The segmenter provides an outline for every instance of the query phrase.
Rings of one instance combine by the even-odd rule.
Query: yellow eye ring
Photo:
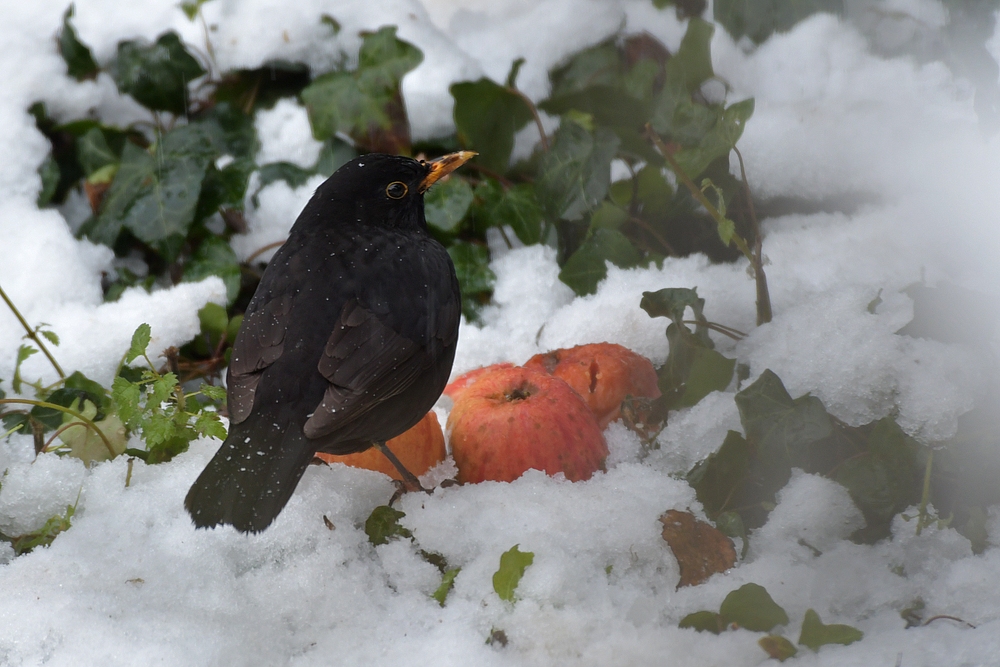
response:
[[[399,181],[396,181],[391,183],[386,187],[385,192],[389,198],[398,200],[406,196],[408,192],[408,187],[403,183]]]

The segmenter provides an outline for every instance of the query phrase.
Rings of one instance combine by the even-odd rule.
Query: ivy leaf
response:
[[[612,229],[599,228],[595,230],[573,254],[569,257],[559,273],[560,280],[569,286],[579,295],[596,293],[597,285],[608,275],[606,262],[610,261],[617,266],[624,268],[636,266],[642,261],[642,256],[625,235]]]
[[[689,22],[686,32],[677,51],[665,64],[666,80],[665,87],[672,87],[692,93],[698,90],[704,81],[714,76],[711,60],[710,46],[715,27],[711,23],[700,18],[692,18]]]
[[[722,114],[718,115],[712,127],[702,134],[695,145],[683,147],[673,155],[684,173],[693,178],[702,174],[716,159],[729,154],[742,134],[746,124],[753,112],[755,104],[753,97],[729,106]]]
[[[433,186],[424,196],[425,216],[428,224],[436,230],[449,234],[455,233],[470,207],[473,201],[473,191],[468,182],[461,178],[453,176]]]
[[[777,626],[786,624],[790,621],[784,609],[775,603],[764,587],[753,583],[748,583],[727,595],[720,608],[720,615],[725,625],[732,623],[752,631],[768,632]]]
[[[112,73],[120,92],[131,96],[148,109],[166,111],[180,116],[187,109],[188,97],[187,84],[206,73],[198,61],[187,51],[176,32],[170,31],[161,35],[153,45],[137,41],[124,41],[119,43],[116,60],[112,68]]]
[[[729,431],[720,449],[695,465],[687,475],[687,481],[695,489],[697,497],[704,507],[708,517],[718,517],[727,506],[743,482],[751,456],[750,447],[742,435],[734,431]]]
[[[705,300],[697,296],[696,289],[688,288],[666,288],[653,292],[643,292],[640,306],[651,318],[666,317],[679,326],[683,326],[684,314],[689,307],[692,311],[695,320],[701,321],[705,319],[703,313]]]
[[[63,26],[59,36],[59,47],[61,55],[66,63],[69,75],[79,81],[96,78],[99,69],[89,48],[79,40],[70,20],[75,12],[72,3],[63,15]]]
[[[564,121],[555,135],[551,149],[542,157],[538,185],[541,200],[547,204],[548,212],[551,216],[568,220],[577,220],[598,206],[607,194],[610,183],[610,166],[618,148],[620,141],[613,132],[605,128],[598,128],[592,133],[578,123]]]
[[[443,607],[447,596],[454,587],[454,580],[461,570],[461,568],[452,568],[444,571],[442,578],[442,582],[431,596],[435,600]]]
[[[497,275],[489,268],[489,250],[483,245],[461,241],[456,241],[447,249],[455,267],[462,297],[462,311],[467,320],[474,322],[479,320],[478,309],[487,302],[491,296]]]
[[[365,523],[365,532],[368,536],[370,543],[375,546],[388,543],[390,538],[400,537],[411,538],[413,533],[399,524],[399,520],[406,514],[389,506],[378,506],[372,512]]]
[[[493,588],[501,599],[510,602],[514,602],[514,592],[520,581],[527,567],[533,563],[534,552],[520,552],[516,544],[510,549],[501,555],[499,568],[493,576]]]
[[[77,140],[76,148],[77,152],[77,159],[85,175],[89,176],[104,167],[119,162],[119,156],[110,146],[104,133],[100,127],[96,126],[90,129]]]
[[[785,32],[802,20],[815,13],[826,12],[842,15],[844,11],[844,0],[758,0],[751,2],[744,0],[716,0],[713,4],[713,12],[715,20],[726,28],[735,41],[745,35],[758,44],[762,42],[775,32]]]
[[[56,515],[49,518],[41,529],[12,538],[11,543],[16,555],[22,555],[30,552],[37,547],[50,545],[58,535],[71,527],[71,520],[75,511],[75,506],[67,506],[66,514],[62,515]]]
[[[501,174],[507,171],[514,142],[514,134],[532,120],[533,115],[529,106],[519,94],[486,78],[482,78],[477,81],[457,83],[449,87],[454,100],[454,117],[459,139],[464,146],[479,153],[477,160],[482,166]]]
[[[228,303],[232,305],[239,293],[241,276],[239,262],[228,242],[219,237],[211,236],[202,241],[184,267],[183,274],[183,282],[197,282],[209,276],[219,276],[223,281],[226,287]]]
[[[724,625],[719,614],[711,611],[703,610],[686,615],[679,623],[679,628],[692,628],[699,632],[711,632],[714,634],[719,634],[724,630]]]
[[[729,385],[732,379],[737,360],[728,358],[714,350],[699,346],[693,349],[691,355],[683,392],[675,406],[679,408],[693,406],[710,393],[714,391],[724,391]]]
[[[818,652],[820,646],[827,644],[837,644],[848,645],[862,639],[865,633],[849,625],[837,624],[826,625],[822,623],[818,614],[812,609],[808,609],[805,614],[798,643]]]
[[[39,167],[38,172],[42,182],[42,187],[38,195],[36,202],[38,207],[41,208],[51,204],[56,193],[61,179],[61,173],[58,161],[50,153]]]
[[[311,84],[302,90],[301,97],[308,111],[314,135],[319,141],[331,138],[338,132],[344,132],[374,148],[390,149],[396,146],[395,152],[407,152],[409,148],[409,129],[399,90],[402,77],[422,62],[423,56],[420,50],[411,44],[396,38],[396,26],[386,26],[374,33],[364,34],[358,61],[358,67],[354,72],[340,71],[330,72],[314,79]]]

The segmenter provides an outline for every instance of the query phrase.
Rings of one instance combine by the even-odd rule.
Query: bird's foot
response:
[[[418,478],[406,468],[384,443],[379,442],[375,442],[374,446],[389,460],[399,473],[402,478],[402,482],[397,482],[397,485],[402,485],[402,491],[422,491],[429,494],[434,490],[424,488],[420,483]]]

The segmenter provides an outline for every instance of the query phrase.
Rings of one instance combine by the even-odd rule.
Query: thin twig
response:
[[[39,337],[36,331],[32,330],[27,322],[2,288],[0,286],[0,296],[14,314],[27,333],[27,337],[31,339],[41,350],[49,360],[60,377],[65,380],[65,374],[58,363]]]
[[[746,338],[747,334],[734,328],[710,321],[684,320],[681,323],[704,326],[719,333],[738,341]]]
[[[282,240],[265,245],[252,253],[244,262],[246,264],[250,264],[255,259],[269,250],[282,246],[287,240]]]
[[[941,619],[946,619],[955,621],[963,624],[975,630],[977,626],[956,616],[942,614],[940,615],[936,615],[926,620],[923,624],[924,627],[934,621]]]
[[[636,216],[630,215],[631,216],[627,219],[640,227],[653,236],[665,251],[667,255],[674,256],[678,255],[670,243],[660,234],[646,221]]]
[[[519,96],[527,105],[531,112],[540,135],[540,139],[545,152],[548,152],[550,149],[547,137],[539,114],[536,106],[528,96],[515,87],[508,87],[509,91]]]

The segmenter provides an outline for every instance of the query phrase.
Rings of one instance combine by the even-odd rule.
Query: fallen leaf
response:
[[[700,584],[716,573],[722,572],[731,568],[736,564],[737,556],[732,540],[716,528],[696,518],[689,512],[669,510],[659,518],[663,526],[662,537],[668,543],[678,562],[680,569],[680,578],[677,588]]]

